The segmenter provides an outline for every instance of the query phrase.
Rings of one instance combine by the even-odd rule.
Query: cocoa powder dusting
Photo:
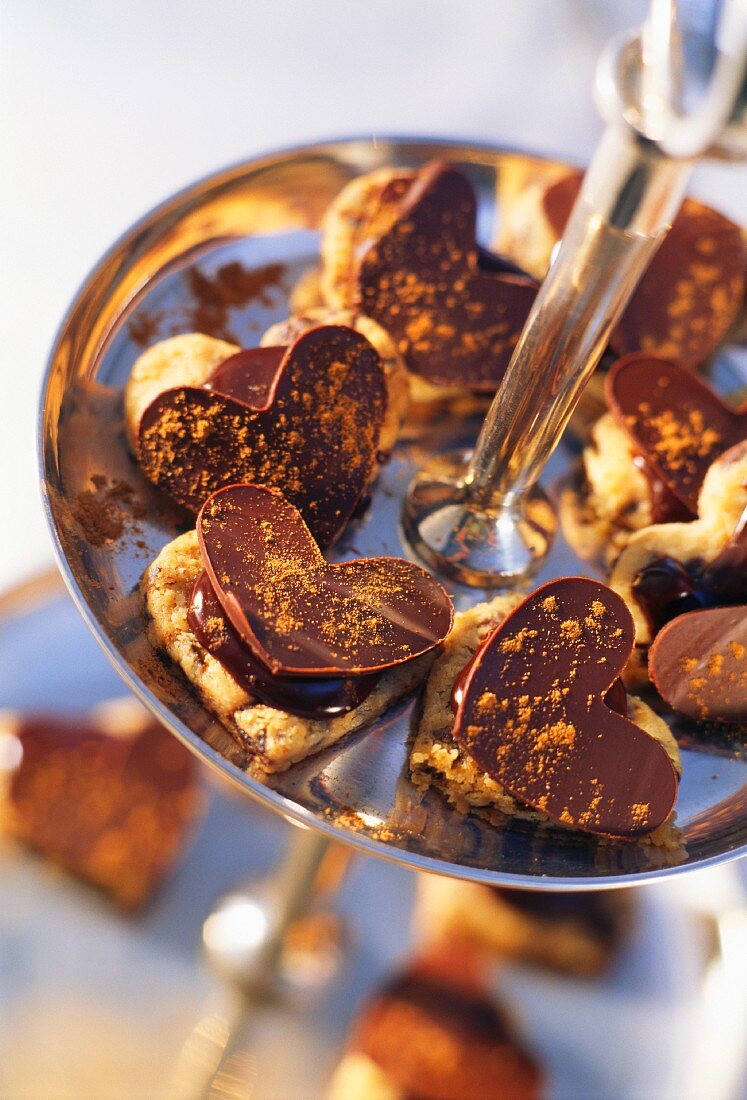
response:
[[[184,277],[195,304],[187,310],[187,320],[193,330],[234,343],[241,343],[228,327],[230,310],[256,302],[267,307],[273,304],[272,291],[281,286],[286,270],[285,264],[271,263],[250,271],[236,260],[220,267],[212,277],[195,267],[187,271]]]
[[[283,263],[272,263],[250,270],[236,260],[220,266],[212,277],[195,266],[185,272],[183,277],[191,302],[180,308],[149,313],[141,308],[127,322],[128,336],[137,347],[145,349],[161,338],[187,329],[237,344],[242,342],[232,331],[229,324],[230,311],[256,302],[265,307],[274,306],[273,291],[282,287],[287,268]]]
[[[97,547],[119,540],[123,535],[127,526],[137,528],[137,521],[145,518],[146,510],[142,504],[135,499],[135,491],[129,483],[121,479],[108,479],[103,475],[92,475],[91,479],[94,489],[82,490],[75,496],[72,512],[74,518],[81,528],[84,536],[91,545]]]
[[[129,319],[127,326],[129,336],[132,342],[141,348],[146,348],[155,342],[159,327],[163,319],[163,313],[149,313],[141,311]]]

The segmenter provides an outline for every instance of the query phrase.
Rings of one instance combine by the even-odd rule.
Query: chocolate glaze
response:
[[[697,720],[725,722],[747,722],[747,603],[739,606],[713,608],[682,615],[663,628],[657,636],[649,652],[649,673],[659,692],[672,708]]]
[[[358,277],[360,309],[387,329],[411,370],[437,385],[462,386],[476,391],[493,392],[502,378],[537,292],[537,283],[523,272],[517,273],[510,262],[478,249],[475,235],[477,207],[475,193],[468,179],[458,170],[436,160],[418,170],[399,202],[398,216],[392,220],[390,211],[378,236],[374,236],[359,262]]]
[[[738,602],[747,596],[747,509],[745,509],[733,535],[718,554],[703,570],[701,579],[706,588],[713,592],[720,603]]]
[[[708,357],[725,335],[740,310],[745,286],[745,257],[740,228],[715,210],[691,199],[685,199],[680,211],[642,278],[611,337],[610,343],[618,355],[645,350],[649,354],[673,357],[686,366],[696,366]],[[552,233],[557,239],[561,237],[581,186],[583,173],[571,171],[568,175],[548,187],[543,196],[543,209]]]
[[[188,612],[188,623],[199,643],[221,663],[240,686],[266,704],[292,714],[313,719],[329,718],[352,711],[367,698],[380,678],[376,675],[341,678],[283,677],[271,673],[243,642],[224,612],[204,570],[195,582]]]
[[[634,646],[634,625],[623,600],[604,585],[585,578],[562,578],[537,589],[484,641],[477,653],[458,708],[453,731],[454,738],[483,770],[521,801],[560,821],[589,832],[617,836],[637,836],[651,831],[668,818],[677,794],[677,776],[661,743],[607,705],[604,698],[626,664]]]
[[[518,1044],[496,1006],[482,993],[434,976],[406,973],[388,982],[365,1007],[354,1026],[349,1048],[365,1054],[389,1076],[407,1100],[505,1100],[537,1100],[540,1092],[540,1074],[535,1062]]]
[[[686,522],[692,518],[692,512],[671,491],[666,484],[656,473],[641,454],[634,454],[633,459],[633,465],[642,473],[646,480],[651,508],[651,524],[657,524],[673,522]]]
[[[428,652],[441,642],[450,629],[453,612],[450,596],[426,570],[406,560],[392,558],[362,559],[329,565],[323,558],[298,510],[276,491],[250,485],[235,485],[212,495],[198,515],[197,530],[203,564],[225,612],[243,641],[274,674],[318,677],[360,675],[381,671]]]
[[[640,571],[633,580],[632,589],[634,596],[644,611],[653,637],[657,634],[665,624],[685,613],[709,608],[726,607],[747,601],[747,527],[743,519],[738,529],[717,556],[708,563],[697,560],[682,563],[670,557],[657,558]]]
[[[273,387],[287,347],[258,347],[243,350],[225,360],[217,366],[203,388],[209,391],[231,397],[255,409],[265,408],[271,403]]]
[[[629,437],[636,452],[643,456],[645,463],[692,515],[697,515],[699,493],[706,473],[713,460],[747,437],[747,413],[732,410],[695,374],[673,362],[647,355],[630,355],[619,360],[608,374],[606,381],[607,401],[618,422]]]
[[[279,488],[302,512],[315,537],[324,545],[330,543],[348,522],[376,466],[380,432],[387,401],[387,387],[378,354],[363,336],[344,326],[322,326],[302,334],[283,354],[273,380],[269,377],[279,350],[270,348],[240,353],[218,367],[206,387],[181,386],[159,394],[143,413],[139,431],[139,459],[146,476],[179,503],[196,512],[211,493],[228,484],[247,480]],[[218,384],[229,389],[230,393],[216,392]]]

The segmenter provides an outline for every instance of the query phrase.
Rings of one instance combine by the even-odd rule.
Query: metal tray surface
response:
[[[567,830],[514,821],[499,828],[451,810],[436,791],[420,800],[407,778],[408,740],[418,700],[402,703],[367,730],[263,783],[247,773],[241,749],[199,702],[178,668],[159,659],[148,642],[138,584],[146,564],[187,524],[142,477],[128,451],[123,431],[122,391],[130,370],[145,343],[199,327],[194,272],[210,280],[232,263],[258,276],[254,298],[212,319],[215,327],[251,347],[270,324],[287,316],[292,288],[318,261],[319,221],[330,200],[352,176],[385,165],[417,166],[438,155],[466,170],[479,194],[478,237],[487,245],[495,236],[504,184],[541,162],[524,154],[454,142],[382,139],[340,141],[286,151],[224,170],[172,197],[132,227],[103,258],[79,292],[60,328],[49,362],[39,419],[43,492],[62,570],[78,607],[125,681],[186,744],[248,794],[279,812],[376,855],[418,868],[473,880],[539,888],[585,888],[628,884],[735,857],[747,848],[747,754],[744,737],[709,737],[693,729],[681,729],[684,770],[676,812],[685,848],[665,863],[658,852],[642,844],[601,842]],[[383,554],[408,555],[399,528],[400,501],[414,471],[431,453],[473,443],[480,420],[440,416],[410,428],[382,473],[366,513],[350,525],[334,552],[334,560]],[[591,572],[561,537],[537,581]],[[726,347],[714,368],[718,385],[727,390],[747,381],[745,350]],[[550,492],[571,469],[579,447],[570,433],[550,461],[542,480]],[[450,585],[459,608],[486,598],[484,593]],[[100,530],[102,509],[112,528]]]

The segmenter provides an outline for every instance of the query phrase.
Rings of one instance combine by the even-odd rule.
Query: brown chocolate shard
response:
[[[677,617],[659,632],[649,652],[649,674],[662,697],[674,710],[700,721],[733,722],[747,722],[747,605],[693,611]]]
[[[12,735],[19,742],[19,758],[8,785],[8,825],[11,835],[79,878],[107,892],[123,909],[137,909],[148,900],[183,846],[187,830],[201,806],[195,758],[168,731],[147,716],[139,728],[113,737],[98,721],[95,714],[68,716],[41,712],[23,715]]]
[[[479,250],[475,237],[477,205],[475,193],[468,179],[458,170],[441,162],[431,162],[419,171],[399,202],[398,216],[372,241],[361,257],[358,273],[359,307],[388,331],[411,371],[437,385],[460,386],[477,391],[493,392],[499,385],[537,293],[537,281]]]
[[[241,638],[273,673],[297,676],[363,675],[389,668],[430,651],[444,639],[452,625],[453,609],[449,595],[425,569],[401,558],[362,559],[329,565],[324,559],[299,511],[277,491],[250,485],[235,485],[213,494],[198,515],[197,529],[203,563],[223,608]]]
[[[713,460],[747,437],[747,412],[736,411],[726,406],[707,384],[691,371],[671,361],[641,354],[624,357],[613,366],[606,380],[607,401],[616,418],[647,465],[692,515],[697,515],[699,493],[706,473]]]
[[[362,335],[342,326],[322,326],[300,336],[282,355],[274,348],[241,352],[218,367],[207,387],[180,386],[160,394],[143,413],[139,434],[139,459],[146,476],[173,499],[196,513],[210,494],[227,485],[246,480],[280,489],[301,511],[316,539],[328,545],[348,522],[375,467],[387,396],[386,385],[378,353]],[[274,362],[278,368],[268,384]]]
[[[443,965],[440,972],[415,965],[383,986],[366,1004],[353,1028],[348,1047],[362,1053],[383,1070],[407,1100],[519,1100],[537,1100],[542,1093],[542,1073],[532,1055],[526,1051],[501,1011],[479,988],[457,980]],[[449,962],[453,967],[464,963],[455,947]]]
[[[638,726],[609,707],[604,699],[632,653],[635,637],[632,618],[623,600],[601,583],[584,578],[565,578],[547,583],[527,598],[480,646],[463,690],[454,725],[454,738],[480,767],[517,798],[556,820],[591,833],[632,838],[652,831],[668,818],[676,798],[678,783],[674,768],[662,745]]]
[[[703,362],[723,339],[740,311],[745,290],[745,252],[740,227],[709,206],[688,198],[684,202],[670,229],[642,278],[611,337],[610,344],[618,355],[640,352],[672,358],[692,368]],[[544,212],[555,236],[561,237],[583,179],[582,172],[573,172],[549,187],[543,197]]]

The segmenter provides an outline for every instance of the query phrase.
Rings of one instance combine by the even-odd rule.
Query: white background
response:
[[[0,347],[1,351],[0,450],[4,506],[0,558],[0,588],[50,562],[51,551],[39,503],[35,453],[36,408],[42,370],[57,325],[78,284],[105,248],[139,215],[187,182],[225,164],[290,143],[345,134],[403,133],[473,137],[581,159],[589,157],[601,128],[590,99],[595,60],[609,37],[638,23],[646,6],[639,0],[242,0],[0,0]],[[698,189],[732,213],[740,213],[740,195],[747,195],[746,170],[718,168]]]

